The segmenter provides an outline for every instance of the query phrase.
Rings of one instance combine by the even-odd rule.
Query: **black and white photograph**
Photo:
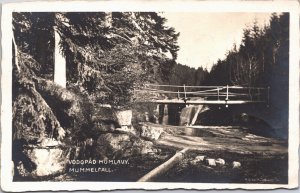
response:
[[[147,183],[159,184],[163,187],[185,188],[192,184],[194,188],[202,189],[201,184],[209,184],[213,187],[229,187],[233,184],[240,188],[267,187],[298,187],[298,149],[299,62],[293,46],[296,39],[291,39],[294,12],[291,0],[286,8],[260,10],[219,10],[155,9],[110,9],[97,11],[97,2],[91,10],[80,9],[80,2],[75,9],[61,9],[58,3],[52,3],[48,10],[40,3],[41,8],[25,9],[18,3],[10,7],[10,21],[2,22],[2,28],[11,33],[2,43],[3,52],[2,71],[8,79],[1,78],[2,100],[1,113],[2,151],[11,151],[6,159],[10,166],[11,183],[76,182],[110,182],[118,190],[118,183],[141,184],[136,187],[147,189]],[[61,7],[66,7],[73,2],[67,2]],[[2,177],[9,174],[2,170]],[[5,91],[10,92],[4,98]]]

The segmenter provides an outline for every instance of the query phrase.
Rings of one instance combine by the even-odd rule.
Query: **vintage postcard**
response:
[[[1,112],[1,187],[4,191],[69,190],[164,189],[253,189],[298,188],[299,106],[299,3],[295,1],[203,1],[66,1],[9,3],[2,5],[1,31],[2,35],[1,90],[2,95]]]

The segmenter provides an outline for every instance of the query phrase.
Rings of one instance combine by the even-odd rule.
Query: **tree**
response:
[[[53,80],[54,48],[54,26],[61,39],[60,44],[60,48],[67,61],[67,86],[72,89],[74,88],[86,94],[93,100],[103,103],[111,103],[113,98],[115,98],[116,105],[123,105],[131,101],[133,88],[143,82],[166,81],[170,75],[170,69],[174,66],[178,48],[177,43],[178,34],[171,28],[165,26],[166,20],[155,12],[120,12],[106,13],[102,12],[92,13],[69,13],[14,13],[14,22],[16,37],[16,41],[22,51],[33,56],[41,66],[37,67],[38,76]],[[124,73],[124,80],[114,82],[112,74],[118,74]],[[121,103],[117,102],[117,95],[127,95],[128,100],[122,100],[127,97],[122,97]],[[46,72],[41,73],[41,69]],[[132,81],[127,79],[132,77]],[[44,33],[47,31],[51,33]]]
[[[206,82],[207,84],[222,85],[231,85],[254,86],[252,85],[261,86],[265,86],[270,85],[270,79],[276,77],[272,72],[275,68],[279,54],[286,53],[288,42],[288,27],[287,14],[279,15],[273,14],[270,20],[270,26],[264,26],[263,28],[259,28],[255,20],[254,23],[251,27],[245,28],[241,45],[237,48],[235,44],[232,50],[230,50],[224,60],[220,60],[214,65]],[[286,50],[281,49],[284,43]]]
[[[52,27],[54,24],[54,13],[44,13],[14,12],[13,15],[13,27],[15,42],[20,52],[18,53],[25,53],[31,56],[37,63],[34,64],[37,66],[31,66],[31,63],[26,63],[27,67],[38,76],[51,80],[53,80],[53,59],[54,43],[53,39],[54,35]]]
[[[161,81],[168,75],[176,57],[177,48],[176,43],[178,35],[172,28],[168,28],[164,26],[165,20],[156,13],[120,12],[112,12],[114,13],[64,13],[62,18],[68,18],[60,25],[62,34],[68,34],[61,43],[63,51],[67,54],[68,76],[69,83],[72,83],[79,87],[90,96],[93,100],[104,103],[113,103],[114,106],[129,104],[133,92],[133,88],[144,82],[157,80]],[[111,24],[107,25],[104,21],[108,14],[111,19]],[[89,27],[94,24],[98,24],[96,28]],[[169,52],[172,57],[167,57]],[[82,36],[81,30],[84,32]],[[118,101],[118,94],[120,98]]]

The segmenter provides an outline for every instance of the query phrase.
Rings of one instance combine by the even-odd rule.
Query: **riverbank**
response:
[[[155,153],[138,156],[128,158],[129,165],[124,164],[116,165],[110,168],[112,172],[90,172],[66,173],[47,180],[49,181],[119,181],[134,182],[155,168],[167,161],[177,152],[183,148],[190,148],[181,161],[161,175],[152,180],[156,182],[187,182],[210,183],[278,183],[283,184],[287,183],[288,177],[288,155],[286,142],[280,140],[254,135],[241,128],[209,128],[203,127],[193,128],[198,132],[195,136],[192,128],[185,127],[163,126],[164,132],[158,140],[154,143],[154,147],[159,150]],[[97,165],[84,165],[90,169],[92,167],[96,168],[103,167],[102,163]]]

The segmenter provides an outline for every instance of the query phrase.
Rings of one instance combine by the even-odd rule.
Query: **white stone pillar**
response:
[[[60,49],[59,44],[60,40],[60,36],[57,31],[57,29],[58,28],[54,27],[55,39],[55,44],[54,61],[54,82],[59,85],[65,88],[66,88],[66,60],[64,56],[63,57],[62,52]]]

